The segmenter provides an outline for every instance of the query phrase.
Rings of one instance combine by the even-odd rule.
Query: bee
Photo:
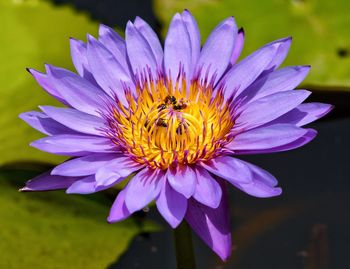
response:
[[[182,135],[182,130],[185,130],[185,132],[188,128],[188,124],[186,123],[180,122],[178,125],[177,129],[176,127],[176,132],[178,135]]]
[[[176,100],[175,96],[172,96],[168,95],[164,100],[165,104],[176,104],[177,101]]]
[[[181,110],[187,108],[187,104],[182,100],[181,99],[178,103],[173,105],[173,108],[176,110]]]
[[[157,118],[156,124],[157,126],[162,127],[167,127],[168,126],[165,120],[161,118],[159,118],[158,120]]]
[[[157,107],[159,111],[163,110],[167,108],[167,105],[165,104],[161,104],[157,106]]]

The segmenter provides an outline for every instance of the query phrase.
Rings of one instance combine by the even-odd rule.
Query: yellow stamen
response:
[[[165,169],[174,163],[186,163],[191,164],[201,160],[206,160],[215,157],[224,144],[230,142],[228,134],[234,123],[232,119],[229,107],[219,90],[214,96],[212,86],[203,86],[195,80],[188,88],[185,81],[177,82],[173,87],[171,82],[159,79],[155,81],[147,81],[136,87],[136,98],[130,92],[125,95],[130,107],[126,108],[118,101],[114,107],[112,121],[110,125],[113,130],[111,138],[118,146],[122,146],[135,161],[146,164],[153,168]]]

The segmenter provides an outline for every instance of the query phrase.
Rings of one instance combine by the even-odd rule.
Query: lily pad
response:
[[[87,32],[96,34],[98,27],[97,23],[92,22],[84,13],[78,13],[68,6],[54,6],[47,1],[31,0],[0,0],[0,23],[1,27],[0,44],[1,57],[0,66],[0,92],[1,96],[0,107],[0,164],[11,161],[25,159],[56,162],[64,158],[40,152],[28,146],[30,142],[40,137],[39,133],[27,125],[18,118],[18,114],[25,111],[37,109],[37,105],[52,104],[58,104],[52,97],[45,93],[25,69],[27,66],[41,70],[46,62],[73,70],[70,58],[69,41],[69,36],[84,39]]]
[[[54,269],[88,269],[105,268],[116,261],[119,256],[125,251],[131,240],[137,233],[154,231],[158,229],[156,225],[148,221],[137,221],[132,218],[117,224],[108,224],[106,218],[112,201],[101,193],[87,196],[68,195],[61,191],[41,193],[20,193],[16,190],[23,184],[23,179],[27,179],[35,175],[37,171],[27,169],[12,169],[0,168],[0,213],[1,217],[0,224],[0,268],[15,269],[19,268]]]
[[[328,86],[321,88],[329,90],[331,86],[350,87],[350,18],[349,14],[350,2],[346,0],[303,0],[273,1],[247,0],[243,1],[221,0],[154,0],[155,11],[164,26],[168,25],[174,13],[187,8],[193,13],[198,22],[203,42],[215,25],[228,16],[235,16],[237,23],[245,28],[246,38],[243,55],[247,55],[264,44],[276,39],[288,36],[293,36],[293,44],[285,65],[299,65],[310,64],[313,68],[305,81],[305,85],[314,86]],[[163,28],[165,34],[166,27]]]

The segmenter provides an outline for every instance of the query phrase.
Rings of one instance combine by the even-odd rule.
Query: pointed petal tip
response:
[[[26,122],[27,114],[29,112],[23,112],[19,114],[18,117],[19,118],[24,121]]]
[[[18,188],[18,192],[27,192],[31,191],[31,189],[25,186],[26,187],[23,187],[19,189]]]
[[[129,19],[126,25],[126,28],[130,28],[130,27],[134,28],[134,23],[130,20]]]
[[[105,30],[105,29],[109,30],[110,28],[110,27],[104,24],[100,23],[99,26],[99,30]]]
[[[222,250],[214,250],[216,254],[220,257],[223,262],[225,262],[231,257],[232,251],[232,247],[231,245]]]
[[[244,35],[245,35],[245,31],[243,27],[242,27],[241,28],[240,27],[238,31],[239,35],[240,33]]]
[[[108,224],[112,224],[118,221],[114,220],[113,221],[113,217],[112,219],[109,215],[107,218],[107,222]]]
[[[222,22],[222,26],[223,25],[231,27],[235,25],[236,25],[236,24],[235,20],[233,16],[231,16],[229,17]]]
[[[92,42],[96,42],[97,40],[95,37],[89,34],[87,34],[88,45]]]
[[[182,13],[181,15],[184,16],[189,16],[193,17],[192,13],[187,9],[185,8]]]
[[[134,24],[141,23],[145,22],[144,21],[141,17],[137,16],[136,16],[134,20]]]

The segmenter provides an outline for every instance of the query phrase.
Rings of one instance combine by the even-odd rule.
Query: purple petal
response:
[[[196,166],[195,169],[197,177],[197,181],[195,193],[193,194],[193,198],[204,205],[208,206],[212,208],[216,208],[219,206],[222,195],[222,190],[220,186],[214,178],[203,168],[199,166]]]
[[[56,136],[45,137],[35,141],[31,143],[31,146],[47,152],[61,155],[72,156],[81,156],[85,155],[89,152],[116,152],[116,146],[111,143],[110,139],[106,138],[92,136],[82,135],[54,135]]]
[[[37,82],[44,90],[55,98],[62,103],[66,105],[68,105],[68,104],[64,99],[62,95],[61,95],[59,91],[57,91],[53,83],[48,75],[35,70],[36,69],[27,69],[28,71],[34,78]]]
[[[47,70],[53,84],[55,88],[66,101],[68,103],[73,107],[83,112],[96,116],[100,116],[99,110],[104,112],[108,98],[104,92],[97,88],[92,84],[88,81],[73,73],[67,70],[49,65],[47,65]]]
[[[94,175],[89,175],[91,176],[88,176],[79,180],[75,181],[66,191],[67,194],[89,194],[94,193],[96,192],[95,185],[95,179]]]
[[[99,28],[99,40],[103,45],[106,48],[113,54],[114,58],[118,61],[125,71],[128,71],[129,69],[127,61],[126,48],[125,41],[120,37],[118,33],[111,28],[105,25],[101,24]]]
[[[168,181],[172,188],[183,195],[187,198],[191,197],[193,194],[195,190],[197,180],[195,171],[192,168],[187,165],[178,165],[176,168],[172,169],[172,168],[168,169],[167,173],[167,177]]]
[[[222,157],[217,157],[209,161],[203,162],[201,164],[205,169],[214,174],[229,181],[229,182],[248,183],[251,181],[251,172],[249,168],[243,163],[239,160],[228,156],[220,156]]]
[[[110,223],[118,222],[127,218],[131,215],[131,214],[127,208],[125,202],[125,196],[126,192],[124,188],[122,191],[120,191],[117,197],[112,206],[107,220]]]
[[[142,170],[132,178],[126,187],[125,203],[130,213],[132,213],[141,209],[144,207],[158,196],[163,185],[163,181],[165,180],[163,171],[156,169],[155,170],[148,168]]]
[[[163,68],[162,67],[163,59],[163,50],[161,44],[157,35],[149,25],[141,18],[137,16],[134,21],[134,25],[136,28],[142,35],[147,41],[154,55],[159,69]]]
[[[79,40],[73,39],[75,38],[70,38],[70,42],[71,56],[73,63],[76,69],[80,76],[92,82],[96,83],[90,71],[90,68],[87,59],[87,47],[85,43]]]
[[[24,188],[20,189],[20,191],[45,191],[50,190],[65,189],[67,188],[73,183],[80,178],[67,177],[50,175],[50,172],[46,172],[26,182],[26,184]]]
[[[308,143],[312,140],[314,139],[318,132],[312,129],[306,129],[306,134],[300,138],[292,142],[291,143],[276,147],[264,149],[248,150],[237,150],[236,149],[235,154],[239,155],[246,154],[260,154],[279,152],[286,151],[298,148]]]
[[[95,153],[97,154],[92,154],[85,156],[69,160],[57,166],[53,169],[51,173],[52,175],[71,176],[85,176],[95,174],[97,170],[105,165],[110,161],[114,159],[119,155],[115,154],[111,154]]]
[[[29,112],[25,112],[20,114],[19,117],[28,124],[35,129],[45,134],[50,135],[71,134],[75,133],[75,132],[59,123],[49,117],[43,113],[41,112],[35,111],[31,111]]]
[[[244,31],[242,27],[238,32],[235,42],[233,51],[231,56],[230,63],[232,65],[234,65],[238,59],[242,51],[244,44]]]
[[[167,76],[169,73],[174,85],[181,70],[185,73],[186,81],[189,81],[189,77],[192,72],[191,68],[192,64],[191,62],[192,58],[191,51],[191,41],[188,32],[182,19],[180,14],[178,12],[172,19],[169,28],[165,41],[164,50],[164,70]]]
[[[239,131],[251,129],[255,127],[260,126],[269,122],[277,118],[290,111],[296,107],[306,99],[310,94],[310,92],[305,90],[288,91],[280,92],[262,98],[252,102],[248,104],[246,108],[237,118],[233,130]]]
[[[124,91],[126,88],[134,90],[134,85],[127,70],[124,70],[123,66],[119,63],[112,53],[105,48],[101,43],[91,36],[88,36],[88,44],[87,53],[88,61],[95,79],[104,91],[109,95],[113,97],[115,94],[121,102],[122,104],[127,105],[127,101],[125,97],[125,93]]]
[[[201,45],[200,32],[197,24],[196,21],[192,15],[188,10],[184,10],[181,15],[183,21],[188,32],[190,40],[191,46],[191,69],[193,73],[196,64],[198,60],[200,53]],[[190,74],[191,79],[193,74]]]
[[[278,182],[275,177],[266,171],[252,164],[242,161],[241,162],[248,166],[251,171],[252,179],[249,183],[242,183],[230,182],[239,189],[248,194],[256,197],[263,198],[272,197],[280,195],[282,192],[281,188],[277,187]]]
[[[276,44],[278,45],[276,54],[275,55],[275,56],[268,66],[266,68],[267,70],[271,69],[275,69],[279,67],[285,59],[287,57],[291,44],[292,39],[291,37],[287,37],[287,38],[280,39],[272,42],[266,45],[267,46],[268,46]]]
[[[138,163],[127,157],[121,155],[116,157],[107,163],[96,172],[96,178],[97,186],[106,186],[117,183],[123,180],[127,177],[132,173],[136,171],[141,169],[144,165]]]
[[[204,242],[224,261],[228,259],[231,254],[231,236],[229,218],[229,213],[227,195],[226,186],[222,184],[223,193],[221,201],[219,206],[215,209],[208,207],[197,202],[193,199],[189,199],[188,207],[185,218],[191,227]]]
[[[290,66],[271,72],[255,81],[255,82],[244,91],[242,92],[241,96],[246,99],[244,103],[251,102],[269,95],[279,92],[292,90],[298,86],[302,82],[309,72],[311,66]]]
[[[299,139],[303,137],[307,134],[308,130],[301,128],[291,124],[276,124],[268,126],[258,128],[245,132],[241,133],[234,137],[233,141],[226,147],[233,151],[240,150],[259,150],[273,148],[282,146],[290,143]]]
[[[287,113],[273,121],[271,124],[282,123],[287,123],[294,124],[298,126],[303,126],[316,120],[324,116],[330,112],[333,108],[333,106],[328,104],[318,103],[303,103],[305,104],[300,104],[299,106]]]
[[[129,58],[131,66],[133,70],[134,74],[143,74],[149,70],[151,71],[153,78],[157,78],[157,62],[152,50],[147,40],[143,36],[136,28],[130,20],[127,24],[126,29],[125,36],[126,34],[126,40],[127,54]]]
[[[230,63],[230,59],[232,54],[237,34],[237,27],[234,18],[230,17],[219,24],[212,32],[203,46],[197,65],[197,71],[200,71],[200,79],[204,80],[207,78],[210,80],[215,76],[214,84],[220,79],[222,75],[226,70]]]
[[[160,213],[170,225],[172,228],[176,228],[180,224],[184,217],[187,209],[187,199],[181,194],[172,189],[168,182],[164,179],[164,185],[156,201],[157,208]]]
[[[274,44],[272,45],[263,47],[248,56],[233,66],[226,74],[222,79],[218,87],[224,87],[225,89],[224,95],[226,99],[230,98],[233,95],[237,97],[243,91],[256,80],[259,75],[263,72],[272,60],[276,52],[278,45]]]
[[[54,120],[67,127],[78,132],[94,135],[103,136],[103,129],[105,126],[103,119],[98,117],[81,112],[75,109],[69,108],[63,108],[48,106],[40,106],[40,108],[43,112]]]

